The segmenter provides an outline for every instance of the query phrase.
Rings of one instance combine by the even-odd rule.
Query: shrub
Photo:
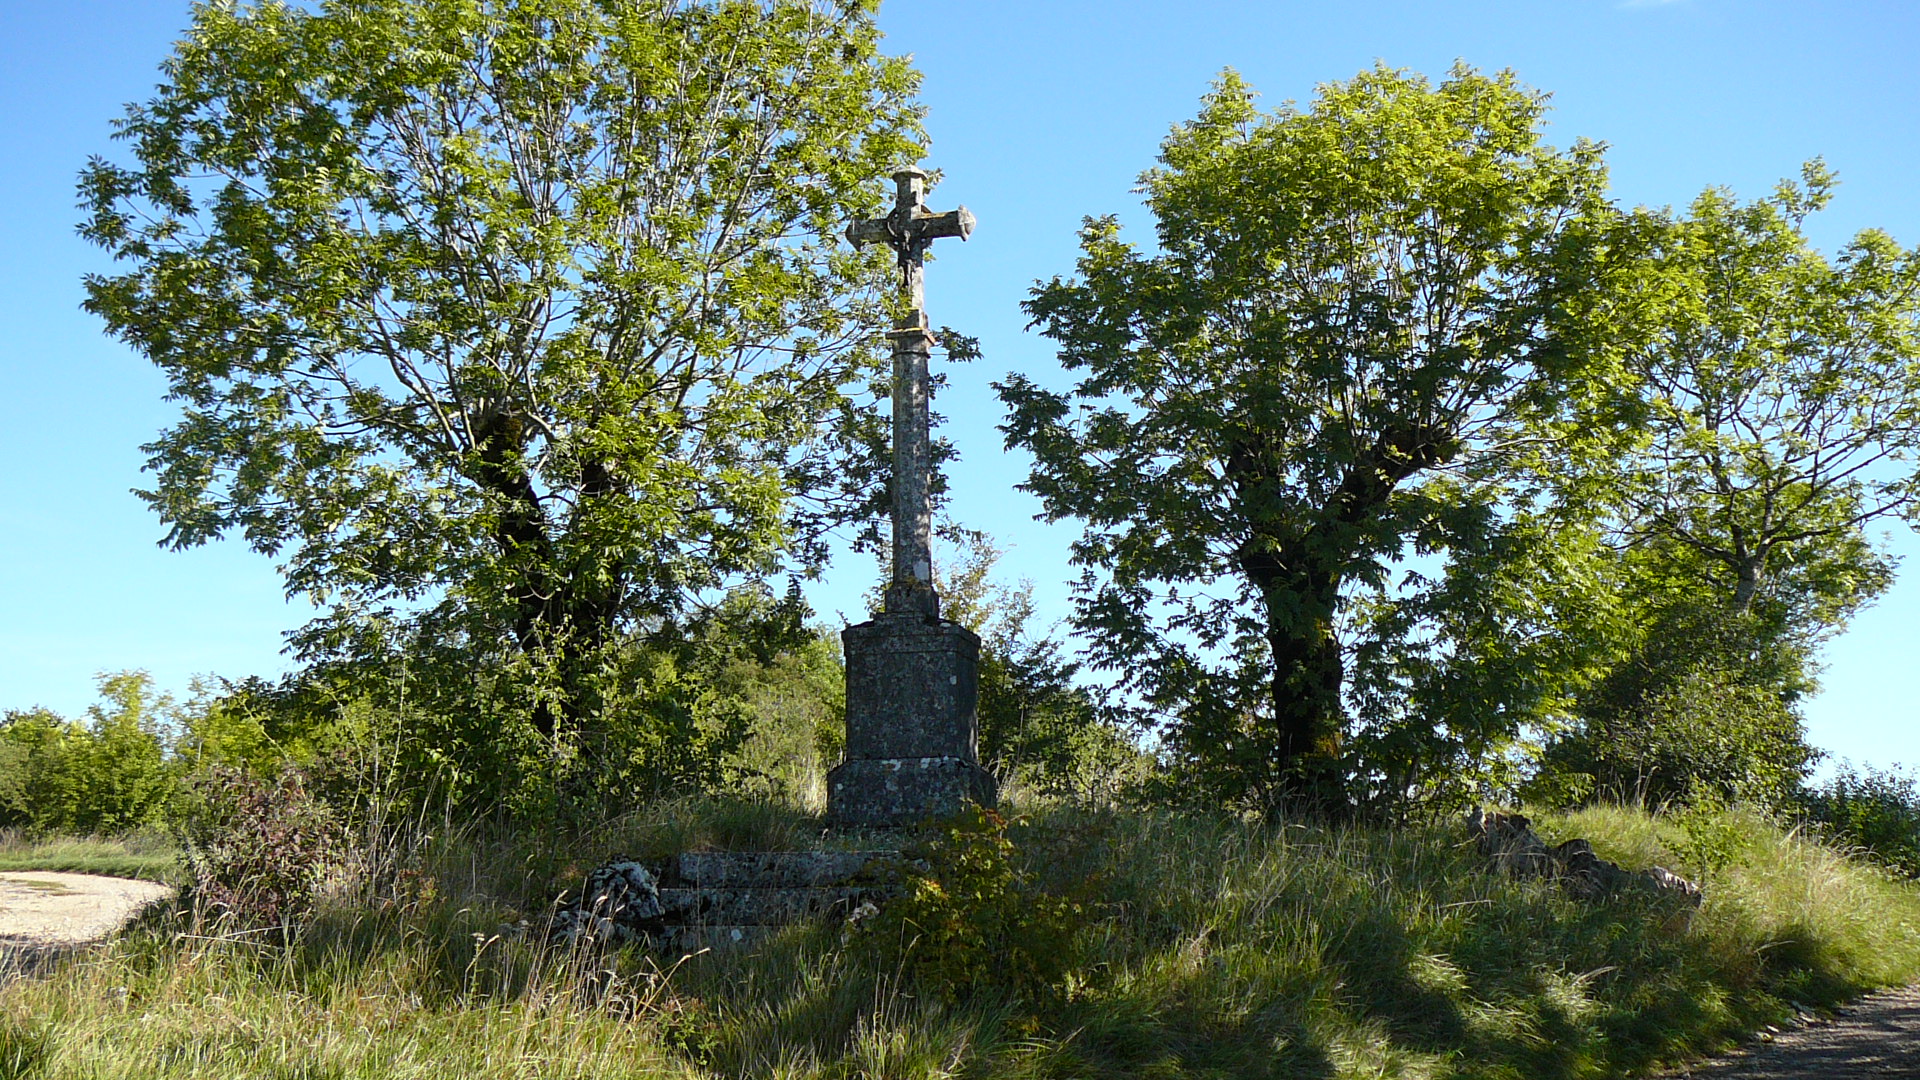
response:
[[[191,805],[181,827],[189,879],[189,896],[197,913],[234,929],[277,927],[290,932],[312,913],[320,886],[329,872],[342,866],[345,836],[335,813],[311,794],[302,771],[288,767],[274,782],[263,781],[236,769],[216,767],[194,778]]]
[[[1668,613],[1656,622],[1645,643],[1581,696],[1575,727],[1548,744],[1539,777],[1526,795],[1543,801],[1556,792],[1586,789],[1592,797],[1650,806],[1701,799],[1753,803],[1775,810],[1787,807],[1819,753],[1806,743],[1803,725],[1793,703],[1805,689],[1804,666],[1798,653],[1757,619],[1708,610]]]
[[[889,903],[876,919],[872,938],[892,966],[897,965],[924,994],[953,1003],[980,993],[1012,996],[1032,1005],[1055,1003],[1065,997],[1068,976],[1076,967],[1075,930],[1082,910],[1078,902],[1046,892],[1018,863],[1007,819],[993,811],[971,806],[939,826],[930,839],[907,852],[918,864],[907,876],[907,894]]]
[[[1920,877],[1920,779],[1913,773],[1902,774],[1899,769],[1879,770],[1870,766],[1859,772],[1849,763],[1843,763],[1829,781],[1803,794],[1804,813],[1821,830],[1840,843],[1863,849],[1885,864],[1909,876]]]

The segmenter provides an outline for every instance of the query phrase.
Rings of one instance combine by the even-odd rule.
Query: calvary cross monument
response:
[[[970,235],[975,219],[964,207],[936,215],[923,205],[926,174],[915,167],[895,172],[896,204],[886,217],[852,223],[846,235],[853,244],[886,243],[897,254],[906,310],[889,336],[893,349],[892,571],[880,615],[842,631],[847,678],[845,759],[827,775],[828,814],[837,825],[894,826],[952,814],[968,801],[991,807],[996,799],[995,783],[978,762],[977,705],[979,638],[961,625],[941,619],[931,568],[929,361],[933,341],[924,308],[924,255],[934,238]]]

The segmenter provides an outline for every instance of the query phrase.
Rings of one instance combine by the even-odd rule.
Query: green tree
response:
[[[85,737],[85,730],[44,708],[8,711],[0,725],[0,761],[8,765],[6,779],[0,781],[0,825],[46,829],[61,829],[75,814],[79,780],[72,762]]]
[[[160,821],[177,790],[177,780],[165,757],[175,704],[169,695],[156,695],[150,674],[140,670],[101,675],[97,680],[103,703],[90,706],[84,755],[76,764],[82,790],[70,827],[87,832],[115,832]]]
[[[871,503],[871,488],[848,474],[884,428],[866,386],[879,372],[868,328],[884,322],[890,276],[883,258],[834,241],[848,218],[877,212],[888,168],[918,156],[915,75],[904,60],[879,55],[872,0],[550,0],[328,0],[312,5],[201,3],[155,97],[117,123],[132,161],[93,160],[80,176],[84,235],[124,263],[123,272],[88,277],[86,307],[165,372],[182,418],[146,448],[155,483],[144,495],[182,548],[232,533],[281,560],[288,588],[329,612],[292,638],[305,659],[360,658],[392,672],[396,650],[413,653],[408,679],[467,688],[463,710],[490,737],[564,752],[599,717],[625,633],[667,630],[705,593],[821,558],[820,531]]]
[[[1121,786],[1144,775],[1148,760],[1094,693],[1077,681],[1080,664],[1064,656],[1058,642],[1030,632],[1034,608],[1032,583],[1002,584],[992,573],[1005,552],[982,532],[949,528],[949,539],[958,549],[951,558],[936,558],[934,570],[945,616],[981,636],[977,711],[981,761],[1003,781],[1016,781],[1042,793],[1084,800],[1113,796]]]
[[[1627,361],[1643,390],[1650,440],[1634,462],[1623,529],[1631,541],[1665,544],[1693,560],[1690,574],[1675,575],[1735,613],[1757,615],[1787,632],[1818,639],[1891,583],[1891,565],[1865,531],[1879,519],[1920,521],[1920,473],[1913,462],[1920,447],[1920,249],[1904,251],[1883,231],[1863,230],[1830,262],[1808,243],[1804,230],[1808,216],[1829,204],[1835,180],[1817,160],[1804,167],[1802,184],[1783,182],[1771,197],[1743,204],[1721,189],[1708,189],[1683,216],[1656,215],[1660,233],[1644,315],[1648,332],[1637,334]]]
[[[170,697],[155,694],[150,676],[141,670],[99,675],[97,680],[103,703],[89,707],[87,724],[71,722],[45,709],[10,711],[0,723],[0,762],[7,776],[0,783],[0,825],[22,825],[43,830],[84,833],[112,833],[161,821],[178,788],[165,748],[174,709]]]
[[[732,787],[747,793],[824,810],[826,793],[825,774],[841,760],[845,730],[845,676],[837,635],[813,628],[807,637],[769,655],[731,656],[714,675],[714,682],[744,707],[752,722],[731,769],[739,777]]]
[[[1645,441],[1624,461],[1613,528],[1618,553],[1602,562],[1629,616],[1612,668],[1577,697],[1574,727],[1550,745],[1547,773],[1590,778],[1599,795],[1656,802],[1710,795],[1779,803],[1795,791],[1816,754],[1806,745],[1795,703],[1812,690],[1816,647],[1890,584],[1893,564],[1867,534],[1876,521],[1915,520],[1920,484],[1912,459],[1920,444],[1920,252],[1902,250],[1884,232],[1862,231],[1830,261],[1808,243],[1804,225],[1831,198],[1835,180],[1818,160],[1767,198],[1744,204],[1722,189],[1708,189],[1684,213],[1641,213],[1636,225],[1652,242],[1624,358],[1639,391]]]
[[[1081,381],[1062,394],[1016,374],[1001,384],[1009,443],[1035,455],[1030,483],[1051,518],[1080,517],[1089,529],[1074,553],[1088,568],[1077,616],[1099,666],[1113,670],[1152,707],[1174,717],[1171,745],[1203,766],[1223,793],[1269,806],[1342,807],[1348,649],[1341,636],[1356,588],[1386,589],[1388,568],[1408,556],[1471,550],[1489,567],[1493,535],[1510,525],[1513,479],[1551,468],[1577,475],[1583,439],[1599,444],[1614,429],[1570,419],[1577,398],[1607,399],[1611,384],[1591,347],[1613,233],[1598,146],[1583,142],[1559,151],[1539,139],[1545,99],[1506,74],[1488,77],[1460,67],[1441,83],[1382,68],[1322,88],[1310,108],[1258,113],[1250,90],[1229,71],[1196,119],[1175,129],[1142,183],[1159,228],[1157,254],[1124,244],[1112,218],[1088,222],[1076,279],[1038,287],[1026,309]]]

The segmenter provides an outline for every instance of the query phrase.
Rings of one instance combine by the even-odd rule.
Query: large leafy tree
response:
[[[93,160],[81,175],[85,235],[120,260],[119,272],[89,277],[87,308],[165,372],[182,418],[147,447],[156,482],[143,494],[180,548],[232,533],[283,562],[288,588],[328,611],[295,639],[309,657],[326,658],[396,632],[470,681],[478,659],[526,673],[533,727],[549,738],[591,718],[624,632],[668,626],[715,589],[819,556],[817,533],[868,495],[842,468],[882,430],[864,385],[876,369],[867,329],[884,319],[886,265],[832,240],[849,217],[877,212],[888,167],[919,156],[912,69],[878,53],[872,0],[326,0],[316,5],[201,3],[153,98],[117,124],[131,160]]]
[[[1548,771],[1590,775],[1600,794],[1657,801],[1706,793],[1774,800],[1794,790],[1812,758],[1794,706],[1812,686],[1814,650],[1891,583],[1892,564],[1869,533],[1877,525],[1920,517],[1920,251],[1903,250],[1882,231],[1862,231],[1829,260],[1808,243],[1805,222],[1830,201],[1835,179],[1817,160],[1767,198],[1742,203],[1722,189],[1708,189],[1686,211],[1637,214],[1635,225],[1652,243],[1624,359],[1640,393],[1645,440],[1626,461],[1614,526],[1617,551],[1605,567],[1633,616],[1618,637],[1619,659],[1577,701],[1577,724],[1549,750]]]
[[[1275,806],[1342,807],[1350,643],[1342,628],[1385,623],[1351,618],[1356,589],[1389,599],[1387,572],[1407,556],[1463,553],[1486,574],[1502,562],[1493,538],[1512,525],[1516,479],[1547,467],[1572,469],[1583,444],[1612,430],[1569,421],[1576,397],[1606,397],[1590,339],[1611,236],[1599,147],[1583,142],[1559,151],[1541,141],[1544,100],[1507,74],[1489,77],[1461,67],[1442,82],[1380,68],[1323,88],[1311,106],[1260,114],[1243,82],[1228,72],[1196,119],[1175,129],[1142,185],[1159,228],[1157,252],[1128,246],[1112,218],[1087,224],[1077,278],[1043,284],[1026,308],[1080,382],[1063,394],[1016,375],[1003,384],[1008,442],[1035,455],[1030,484],[1053,518],[1078,517],[1088,525],[1075,557],[1089,568],[1077,616],[1100,664],[1173,719],[1172,744],[1206,767],[1221,793]],[[1435,592],[1478,601],[1457,577]]]
[[[1704,192],[1685,215],[1655,215],[1660,237],[1646,306],[1648,333],[1638,334],[1627,360],[1644,391],[1649,440],[1634,462],[1624,528],[1630,541],[1671,554],[1658,563],[1692,568],[1669,576],[1693,583],[1735,615],[1758,615],[1807,635],[1835,625],[1889,584],[1890,568],[1866,531],[1876,522],[1920,519],[1920,249],[1907,251],[1878,229],[1861,232],[1830,261],[1810,245],[1803,230],[1808,216],[1830,202],[1834,179],[1819,161],[1805,167],[1802,184],[1782,183],[1771,197],[1743,204],[1719,188]]]

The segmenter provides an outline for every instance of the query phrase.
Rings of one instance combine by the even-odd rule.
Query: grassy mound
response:
[[[95,955],[0,990],[0,1077],[741,1077],[1601,1077],[1635,1072],[1713,1048],[1790,1010],[1920,976],[1920,890],[1738,810],[1669,821],[1615,809],[1537,821],[1548,840],[1586,836],[1601,855],[1635,867],[1657,862],[1706,879],[1708,902],[1695,914],[1644,897],[1583,906],[1548,885],[1487,875],[1454,828],[1331,831],[1168,814],[1041,812],[1011,831],[1011,866],[984,865],[1010,849],[975,846],[950,864],[964,879],[926,883],[913,910],[986,920],[1022,910],[991,892],[1014,887],[1077,904],[1069,943],[986,937],[1011,958],[1028,947],[1060,951],[1056,984],[1036,988],[987,976],[967,985],[937,984],[905,938],[969,941],[904,921],[850,936],[837,928],[794,928],[750,955],[701,955],[670,965],[639,954],[554,954],[505,926],[568,874],[618,847],[646,855],[685,845],[793,846],[818,836],[818,822],[787,810],[679,805],[583,842],[573,866],[532,844],[443,843],[402,890],[336,900],[292,946],[195,930],[185,915],[159,916]]]

